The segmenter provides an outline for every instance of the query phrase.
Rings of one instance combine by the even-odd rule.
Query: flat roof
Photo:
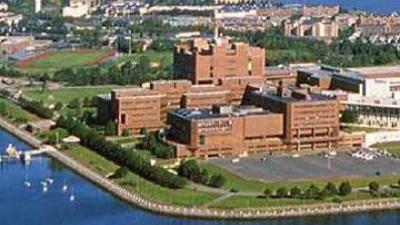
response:
[[[395,65],[397,66],[385,66],[367,67],[353,68],[349,68],[350,71],[358,72],[360,76],[364,77],[365,78],[389,78],[400,77],[400,65]]]
[[[190,109],[182,108],[169,112],[187,120],[195,120],[208,119],[219,118],[236,117],[249,115],[253,115],[272,114],[271,112],[262,108],[253,106],[229,106],[227,107],[232,107],[232,111],[228,113],[217,113],[212,111],[214,110],[206,108],[198,109]]]

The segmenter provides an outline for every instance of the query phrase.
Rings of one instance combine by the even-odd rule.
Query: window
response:
[[[122,124],[126,124],[126,116],[127,115],[123,114],[121,116],[121,122]]]
[[[205,136],[204,135],[200,135],[199,138],[199,144],[201,145],[205,145]]]

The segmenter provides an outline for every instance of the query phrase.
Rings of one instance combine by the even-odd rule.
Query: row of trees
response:
[[[143,134],[144,134],[144,138],[142,140],[142,146],[143,148],[148,150],[154,155],[158,158],[167,159],[174,158],[175,156],[175,152],[172,146],[162,140],[159,132],[152,132],[148,133],[146,129],[144,129]]]
[[[335,184],[329,182],[322,190],[312,183],[305,191],[296,186],[289,190],[285,187],[282,187],[276,190],[275,194],[271,189],[267,188],[264,190],[264,194],[266,197],[287,198],[313,199],[317,199],[321,200],[330,197],[341,196],[345,196],[349,195],[352,191],[352,185],[348,182],[344,182],[340,184],[338,189]]]
[[[151,166],[149,159],[133,151],[123,148],[119,144],[108,141],[101,135],[93,129],[87,126],[81,122],[71,117],[68,118],[60,117],[57,122],[58,126],[64,128],[70,133],[80,138],[83,145],[95,151],[106,158],[120,165],[126,166],[131,171],[153,182],[162,186],[174,189],[183,188],[186,184],[186,180],[176,175],[172,174],[162,167],[156,166]]]
[[[379,65],[384,65],[397,62],[400,58],[400,54],[396,47],[389,44],[383,45],[377,45],[368,41],[364,40],[360,38],[353,41],[348,40],[349,34],[352,34],[352,29],[345,29],[340,36],[329,45],[323,41],[319,41],[308,38],[286,37],[282,28],[276,27],[264,31],[249,31],[245,32],[231,31],[225,31],[226,34],[236,37],[253,45],[261,46],[267,49],[267,60],[269,65],[273,65],[286,64],[300,62],[319,62],[340,67],[353,67]]]
[[[225,177],[221,175],[211,175],[211,177],[209,173],[205,168],[201,169],[198,164],[196,160],[187,160],[180,165],[178,169],[178,173],[179,175],[188,179],[196,183],[200,183],[206,185],[217,188],[219,188],[223,186],[225,182]]]
[[[29,100],[24,98],[20,98],[20,104],[22,108],[26,110],[43,118],[47,119],[51,119],[53,116],[53,110],[43,105],[43,103],[39,101]]]
[[[136,64],[129,61],[119,64],[120,65],[114,64],[111,65],[107,64],[98,66],[79,68],[67,68],[57,71],[52,78],[53,81],[58,82],[65,82],[72,86],[95,85],[104,85],[108,84],[127,85],[137,85],[157,79],[171,79],[172,69],[172,65],[167,63],[162,60],[159,63],[158,67],[151,67],[151,62],[149,56],[142,56],[138,58]]]

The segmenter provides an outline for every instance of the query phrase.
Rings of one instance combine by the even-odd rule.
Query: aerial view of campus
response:
[[[400,0],[0,0],[0,225],[312,225],[400,225],[400,70]]]

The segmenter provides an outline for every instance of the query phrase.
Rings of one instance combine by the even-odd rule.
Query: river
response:
[[[347,9],[353,9],[355,8],[367,11],[379,13],[383,13],[387,14],[395,11],[400,12],[400,0],[280,0],[278,1],[284,4],[302,4],[315,5],[319,4],[336,5],[340,5]]]
[[[376,213],[368,213],[348,215],[312,217],[301,218],[248,221],[244,222],[230,221],[185,219],[156,215],[124,203],[85,180],[60,164],[46,157],[42,156],[33,159],[30,165],[23,165],[17,161],[13,162],[5,161],[0,166],[0,224],[5,225],[108,225],[187,225],[253,225],[257,224],[268,225],[279,225],[283,224],[298,225],[336,225],[340,224],[353,225],[383,225],[400,224],[400,216],[397,212],[391,211]],[[8,144],[13,143],[18,149],[25,150],[30,148],[15,137],[0,129],[0,151],[3,155]],[[40,182],[51,176],[55,183],[48,185],[48,191],[44,192]],[[24,185],[25,180],[32,183],[30,189]],[[62,186],[67,185],[69,190],[63,193]],[[74,202],[69,199],[72,195],[76,196]]]

